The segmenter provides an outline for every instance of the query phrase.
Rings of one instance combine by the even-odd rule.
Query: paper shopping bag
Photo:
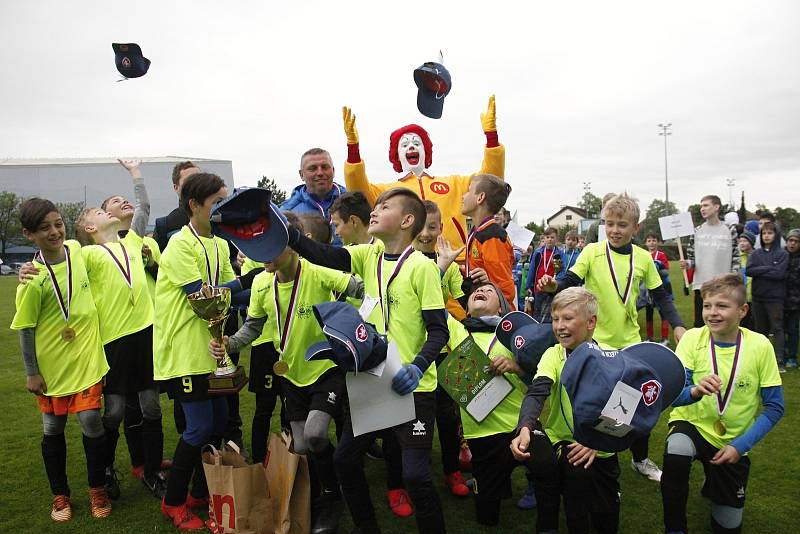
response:
[[[267,457],[265,461],[268,493],[272,506],[272,514],[275,534],[307,534],[310,530],[310,484],[308,464],[305,456],[296,454],[291,451],[291,437],[288,433],[284,432],[280,434],[274,433],[270,436]]]

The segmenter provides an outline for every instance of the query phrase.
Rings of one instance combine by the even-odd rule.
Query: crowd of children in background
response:
[[[641,342],[637,311],[645,308],[646,340],[655,341],[654,310],[660,312],[660,342],[667,345],[672,327],[676,351],[686,369],[686,387],[672,414],[663,471],[648,457],[648,435],[631,444],[633,470],[662,484],[665,529],[685,533],[689,467],[695,458],[708,467],[713,532],[740,532],[749,459],[743,456],[778,422],[784,407],[778,372],[796,366],[800,315],[800,228],[787,232],[784,249],[781,231],[768,213],[739,229],[720,220],[718,197],[703,197],[703,220],[681,268],[695,268],[700,323],[687,332],[675,307],[667,257],[655,232],[636,244],[640,215],[638,203],[625,193],[605,195],[602,218],[604,239],[566,231],[561,245],[557,228],[545,228],[537,247],[515,250],[504,228],[511,219],[505,205],[512,188],[496,175],[473,174],[461,200],[461,213],[475,223],[461,249],[443,239],[442,211],[407,187],[388,188],[370,205],[360,192],[340,192],[324,217],[285,215],[290,241],[281,255],[261,265],[230,252],[228,242],[212,234],[209,220],[212,207],[229,193],[220,177],[197,170],[176,189],[189,220],[172,237],[166,251],[140,237],[144,230],[130,222],[135,210],[119,196],[120,213],[111,205],[84,211],[77,227],[84,246],[65,240],[64,222],[52,202],[31,198],[20,208],[25,233],[42,251],[21,277],[13,328],[19,330],[30,392],[37,394],[43,417],[42,457],[54,496],[50,515],[57,522],[72,518],[63,429],[67,413],[78,413],[87,458],[92,516],[100,518],[111,514],[115,449],[127,397],[137,398],[147,438],[142,475],[146,488],[162,500],[162,512],[182,531],[207,526],[192,510],[207,506],[207,491],[200,461],[200,446],[225,436],[230,400],[208,395],[208,375],[223,355],[253,343],[250,368],[257,405],[252,434],[254,461],[264,460],[267,426],[279,397],[283,424],[291,429],[296,452],[309,455],[318,487],[313,533],[334,532],[345,502],[358,532],[381,532],[362,464],[375,439],[382,438],[387,465],[389,506],[398,517],[414,514],[420,532],[444,532],[446,520],[430,467],[434,424],[438,427],[447,490],[464,498],[470,485],[475,494],[475,520],[481,525],[498,526],[501,499],[510,497],[510,472],[524,462],[530,482],[524,507],[538,501],[537,531],[556,532],[561,498],[570,532],[617,532],[620,512],[618,455],[585,447],[574,439],[571,407],[562,395],[558,377],[570,353],[585,341],[616,350]],[[374,299],[368,321],[398,346],[402,366],[391,383],[395,393],[413,396],[416,419],[380,432],[354,436],[343,372],[329,361],[306,362],[305,348],[325,338],[308,310],[316,303],[341,300],[359,306],[366,294]],[[488,418],[478,423],[437,385],[437,369],[447,351],[471,336],[490,356],[492,373],[506,376],[516,388]],[[496,345],[495,326],[515,308],[552,327],[558,343],[546,351],[536,372],[527,372],[513,359],[514,348]],[[205,284],[228,287],[248,314],[243,325],[220,343],[209,339],[205,321],[194,316],[185,297]],[[169,473],[162,471],[163,434],[155,384],[173,397],[186,418]],[[717,409],[722,390],[729,400],[734,378],[747,381],[747,390]],[[470,450],[473,481],[460,473]],[[270,371],[279,360],[288,368],[281,378]],[[105,374],[105,416],[100,417],[100,394]],[[328,440],[330,426],[336,426],[337,445]],[[716,246],[725,257],[705,257]],[[331,228],[345,246],[333,246]],[[722,272],[703,270],[716,263],[723,265]],[[764,335],[739,329],[740,321]],[[153,291],[146,289],[148,276],[156,281]],[[736,370],[744,337],[741,371]],[[455,261],[465,248],[463,267]]]

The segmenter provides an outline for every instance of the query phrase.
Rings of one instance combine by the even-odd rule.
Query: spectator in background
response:
[[[784,327],[786,331],[785,362],[787,368],[797,368],[797,361],[798,343],[800,339],[800,227],[789,231],[786,240],[786,250],[789,256],[786,280],[786,295],[784,303]]]
[[[702,299],[700,289],[703,283],[722,274],[739,271],[740,259],[736,229],[730,227],[720,220],[719,213],[721,206],[721,199],[715,195],[706,195],[700,201],[700,212],[705,222],[696,228],[694,234],[690,239],[687,251],[687,259],[680,262],[681,268],[685,270],[694,269],[693,285],[695,314],[694,319],[694,327],[703,327],[702,310]]]
[[[543,233],[542,240],[543,244],[533,252],[531,259],[526,281],[526,294],[534,299],[532,305],[526,307],[526,312],[539,322],[550,322],[550,304],[553,298],[551,294],[537,289],[539,280],[546,275],[554,277],[560,272],[563,262],[561,250],[557,248],[558,230],[553,227],[548,227]]]
[[[745,271],[746,275],[752,278],[752,301],[756,330],[766,336],[771,336],[780,372],[785,372],[784,361],[784,343],[783,310],[786,293],[786,285],[785,281],[789,257],[788,253],[778,245],[780,239],[780,235],[775,224],[768,221],[761,226],[761,238],[762,248],[754,251],[748,258],[748,264]]]
[[[319,148],[310,148],[301,157],[301,167],[299,171],[300,178],[304,183],[295,188],[288,199],[281,204],[280,209],[294,212],[299,216],[313,214],[321,215],[330,225],[331,221],[330,209],[335,200],[346,191],[345,187],[334,182],[335,171],[330,154],[326,150]],[[342,246],[342,241],[337,235],[332,243],[336,246]]]
[[[756,249],[761,249],[760,232],[764,224],[768,222],[775,224],[780,236],[781,230],[780,226],[777,222],[774,214],[768,210],[760,210],[756,212],[758,219],[757,221],[758,225],[758,230],[751,230],[757,236],[755,246]],[[781,248],[785,247],[786,243],[783,237],[781,235],[779,244]]]
[[[749,256],[752,253],[756,238],[755,234],[745,229],[739,238],[740,262],[741,267],[740,270],[746,289],[746,301],[748,305],[747,314],[741,322],[742,327],[754,330],[754,324],[752,310],[752,290],[751,285],[752,279],[745,274],[747,264]]]

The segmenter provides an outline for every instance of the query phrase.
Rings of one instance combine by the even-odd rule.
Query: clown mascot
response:
[[[443,236],[455,250],[466,245],[468,234],[465,216],[461,214],[462,198],[469,187],[470,175],[433,176],[427,172],[432,162],[432,143],[426,131],[418,125],[410,124],[396,130],[390,134],[389,159],[395,171],[403,174],[397,181],[386,183],[370,183],[359,150],[359,139],[355,121],[355,116],[349,108],[343,107],[344,128],[348,146],[348,156],[344,171],[347,190],[363,192],[372,206],[383,191],[395,187],[405,187],[413,190],[423,199],[430,199],[438,205],[442,214]],[[499,143],[496,126],[495,97],[491,96],[485,113],[481,113],[481,121],[486,138],[483,161],[479,174],[493,174],[501,178],[504,174],[505,158],[505,147]]]

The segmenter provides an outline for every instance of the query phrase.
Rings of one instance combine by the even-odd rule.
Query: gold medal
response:
[[[721,436],[725,435],[725,434],[727,430],[725,425],[722,421],[721,419],[715,422],[713,426],[714,430],[717,434],[717,435]]]
[[[68,327],[64,329],[63,328],[61,335],[63,340],[67,342],[71,342],[76,336],[75,330],[69,327]]]
[[[273,370],[276,375],[283,376],[289,371],[289,365],[283,360],[278,360],[273,366]]]

